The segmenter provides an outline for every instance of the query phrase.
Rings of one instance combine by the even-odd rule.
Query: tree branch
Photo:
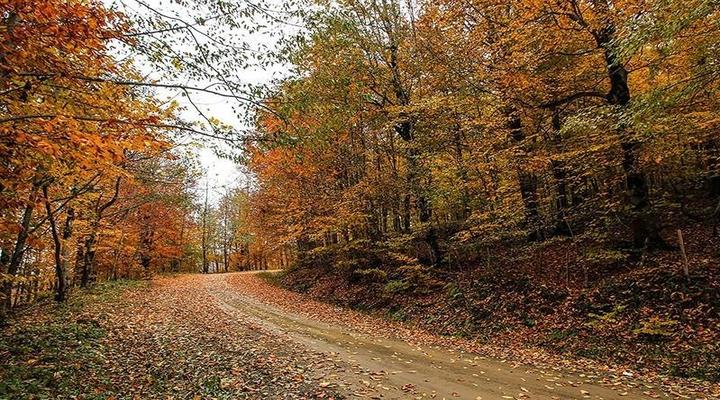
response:
[[[120,124],[159,128],[164,129],[175,129],[192,133],[207,137],[232,143],[236,141],[233,139],[216,135],[181,125],[173,124],[161,124],[136,121],[132,121],[117,119],[113,119],[84,116],[65,115],[53,114],[38,114],[36,115],[25,115],[13,116],[6,118],[0,120],[0,124],[19,121],[37,119],[53,119],[59,117],[65,117],[82,121],[114,123]],[[251,139],[245,138],[241,138],[241,142],[252,141],[258,141],[261,140],[257,138]]]

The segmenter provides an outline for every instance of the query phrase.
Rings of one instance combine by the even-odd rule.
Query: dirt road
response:
[[[431,335],[405,325],[321,303],[271,285],[253,274],[229,274],[159,277],[149,284],[123,284],[75,296],[77,304],[33,308],[19,316],[0,332],[0,399],[224,399],[468,399],[473,400],[518,399],[719,399],[702,385],[677,385],[677,380],[655,379],[661,386],[638,381],[624,369],[612,370],[600,364],[576,364],[535,351],[504,353],[486,344]]]
[[[591,374],[582,376],[566,374],[552,369],[543,370],[491,359],[480,354],[462,353],[455,350],[436,347],[411,345],[390,335],[367,334],[349,324],[323,322],[322,317],[314,318],[269,304],[257,296],[258,288],[265,293],[282,291],[261,282],[258,278],[234,274],[201,277],[202,284],[214,298],[218,307],[231,315],[249,319],[260,326],[270,335],[278,335],[287,340],[288,345],[323,353],[337,364],[337,368],[323,378],[322,386],[337,388],[344,396],[397,399],[414,398],[501,399],[638,399],[655,397],[651,387],[629,388],[616,382],[603,386],[593,383],[598,377]],[[316,304],[309,304],[307,308],[314,308]],[[277,298],[287,294],[277,293]],[[363,315],[360,319],[370,318]]]

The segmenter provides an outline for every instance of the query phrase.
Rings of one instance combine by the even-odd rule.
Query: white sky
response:
[[[217,200],[226,187],[232,187],[243,186],[248,179],[239,166],[234,161],[218,157],[212,147],[217,146],[227,149],[227,145],[221,142],[206,138],[197,138],[199,143],[205,145],[197,150],[201,164],[207,172],[212,200]],[[223,98],[204,93],[195,93],[192,100],[203,112],[207,117],[214,117],[225,123],[239,129],[250,128],[237,118],[232,109],[231,99]],[[270,83],[273,77],[273,71],[265,70],[247,70],[245,78],[248,82],[257,84],[262,83]],[[196,111],[179,97],[178,102],[185,105],[188,109],[184,116],[188,120],[199,119]],[[212,187],[216,188],[213,195]]]
[[[210,198],[214,203],[228,187],[244,186],[248,179],[233,161],[218,157],[212,149],[214,147],[227,148],[227,144],[207,138],[197,137],[193,141],[202,145],[195,150],[206,174],[210,189]],[[213,117],[240,130],[252,127],[244,126],[232,110],[232,106],[237,104],[234,99],[225,98],[201,92],[194,92],[191,97],[195,105],[208,117]],[[138,2],[143,2],[154,9],[166,14],[178,17],[187,22],[193,23],[193,16],[171,0],[103,0],[108,4],[136,13],[146,9]],[[268,84],[275,77],[287,74],[287,67],[279,65],[269,69],[259,69],[255,67],[241,71],[241,76],[243,83],[257,84]],[[181,96],[179,90],[158,90],[157,94],[163,98],[175,98],[186,110],[180,115],[187,121],[203,121],[201,117],[187,99]],[[277,39],[258,33],[253,34],[249,32],[236,29],[229,34],[239,36],[253,48],[258,48],[263,45],[273,48]],[[179,80],[171,83],[184,84],[199,87],[204,87],[213,82],[196,81],[192,82]],[[298,29],[287,25],[273,27],[287,33],[295,33]],[[269,6],[277,8],[285,0],[264,0]],[[149,79],[153,78],[152,68],[148,66]],[[190,140],[180,140],[185,144]],[[198,29],[206,31],[201,25]],[[146,69],[141,64],[140,69]],[[200,185],[204,187],[204,180]]]

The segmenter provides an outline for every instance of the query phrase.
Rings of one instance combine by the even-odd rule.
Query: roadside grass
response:
[[[280,287],[282,279],[286,276],[287,272],[284,270],[279,271],[263,271],[256,274],[256,276],[271,285]]]
[[[116,300],[124,290],[140,288],[147,285],[146,281],[114,281],[100,284],[89,290],[75,291],[67,304],[55,305],[46,304],[19,311],[0,332],[0,399],[39,399],[77,396],[89,374],[102,370],[104,363],[103,352],[104,348],[103,341],[106,333],[96,320],[82,316],[83,311],[100,302],[110,302]]]

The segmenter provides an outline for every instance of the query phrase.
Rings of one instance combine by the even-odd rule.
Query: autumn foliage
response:
[[[274,278],[289,288],[350,307],[386,311],[388,315],[440,333],[495,340],[509,348],[521,343],[692,377],[719,381],[720,236],[720,6],[717,0],[359,0],[281,2],[278,10],[263,3],[217,0],[173,1],[168,13],[161,2],[137,1],[138,11],[124,3],[99,0],[0,0],[0,325],[13,312],[51,294],[59,302],[103,280],[149,279],[156,273],[213,273],[281,268],[289,272]],[[222,185],[200,171],[197,148],[204,145],[237,162],[242,181]],[[267,86],[245,82],[262,68],[271,76],[278,60],[286,72]],[[196,277],[167,292],[183,296],[204,278]],[[267,28],[279,47],[253,41]],[[212,115],[214,105],[236,125]],[[255,278],[236,278],[259,290]],[[201,301],[214,301],[210,293],[198,291]],[[275,32],[263,22],[282,25]],[[587,355],[590,342],[600,350]]]
[[[620,358],[606,349],[624,349],[627,362],[641,352],[649,368],[667,367],[677,374],[717,378],[717,369],[707,366],[717,359],[717,287],[717,226],[720,218],[719,71],[717,44],[720,38],[718,3],[709,1],[496,1],[490,0],[410,2],[404,1],[339,1],[308,16],[308,33],[290,52],[296,74],[280,83],[256,118],[263,140],[247,145],[248,165],[258,182],[251,198],[252,234],[270,245],[270,261],[291,250],[292,268],[284,281],[287,286],[343,305],[381,310],[446,333],[523,342],[581,352],[597,338],[604,357]],[[597,325],[601,318],[613,319],[606,327]],[[663,346],[643,340],[662,337]],[[681,357],[693,348],[693,358]]]
[[[138,276],[151,273],[150,267],[178,262],[185,252],[182,234],[192,229],[189,206],[183,202],[192,179],[187,163],[173,152],[173,143],[168,133],[174,117],[174,104],[162,105],[150,91],[118,82],[141,80],[130,60],[121,61],[112,55],[113,42],[133,45],[125,35],[129,26],[123,15],[110,11],[97,1],[57,1],[11,0],[1,2],[0,87],[0,252],[0,276],[3,283],[3,310],[31,300],[37,293],[53,286],[58,300],[63,300],[73,284],[87,286],[99,279]]]
[[[265,140],[248,145],[249,166],[258,179],[254,211],[263,236],[303,251],[318,246],[364,240],[401,244],[397,250],[428,265],[461,265],[478,257],[486,248],[501,244],[541,243],[552,238],[567,238],[585,248],[624,249],[627,253],[671,249],[676,229],[699,219],[714,224],[718,219],[717,68],[715,46],[718,37],[717,8],[709,2],[581,1],[447,1],[406,5],[402,2],[342,1],[309,17],[309,34],[291,53],[298,75],[282,83],[267,103],[272,112],[258,112],[258,128]]]

